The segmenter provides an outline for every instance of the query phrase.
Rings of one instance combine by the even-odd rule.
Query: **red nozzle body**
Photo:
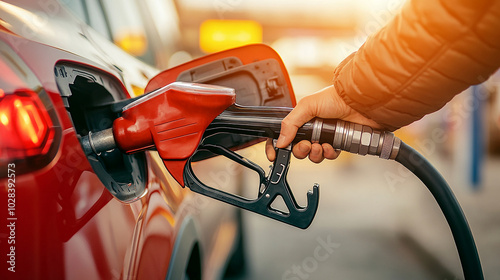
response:
[[[154,146],[171,174],[184,187],[183,176],[184,166],[187,160],[196,150],[208,125],[224,110],[235,102],[235,96],[234,89],[218,86],[178,82],[174,82],[151,93],[131,103],[123,108],[122,116],[113,122],[113,133],[117,145],[123,152],[130,153],[147,149]]]

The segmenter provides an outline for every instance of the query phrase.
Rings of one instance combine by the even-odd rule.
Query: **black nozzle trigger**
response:
[[[191,167],[191,160],[189,160],[185,167],[184,178],[185,185],[193,191],[218,200],[267,217],[304,229],[310,225],[315,216],[319,201],[319,187],[315,184],[312,191],[307,192],[307,199],[308,203],[306,207],[301,207],[296,201],[286,180],[290,162],[291,153],[290,149],[277,149],[277,156],[268,178],[265,178],[262,168],[249,160],[223,147],[215,145],[201,145],[198,150],[208,150],[214,153],[224,156],[257,172],[259,175],[261,183],[259,187],[261,190],[258,197],[253,200],[248,199],[219,190],[206,185],[199,180],[195,175]],[[288,213],[275,209],[271,206],[278,196],[281,196],[288,210]]]

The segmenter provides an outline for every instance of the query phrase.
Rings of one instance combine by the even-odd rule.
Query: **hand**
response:
[[[329,86],[319,91],[312,95],[304,97],[290,113],[283,120],[281,126],[281,131],[276,146],[279,148],[284,148],[288,146],[295,137],[298,129],[307,122],[315,117],[319,117],[325,119],[340,119],[370,126],[374,128],[381,128],[381,126],[374,121],[362,115],[347,105],[344,101],[338,94],[333,86]],[[319,163],[326,159],[336,159],[341,152],[336,150],[329,144],[323,144],[313,143],[305,140],[298,143],[294,146],[292,151],[295,157],[302,159],[308,156],[312,162]],[[266,145],[266,155],[270,161],[274,161],[275,157],[275,152],[270,139]]]

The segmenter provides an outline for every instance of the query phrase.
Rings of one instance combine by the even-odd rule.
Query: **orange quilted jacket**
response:
[[[383,28],[368,38],[364,45],[355,53],[346,58],[334,71],[334,85],[340,96],[354,109],[390,130],[397,129],[441,108],[456,95],[471,85],[483,82],[500,66],[500,0],[413,0],[406,3],[401,12]]]

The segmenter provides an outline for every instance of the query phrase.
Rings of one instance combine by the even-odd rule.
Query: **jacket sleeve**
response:
[[[355,53],[346,58],[334,71],[334,86],[339,94],[349,106],[388,129],[393,130],[409,124],[442,107],[456,95],[471,85],[483,82],[500,66],[500,0],[411,0],[405,4],[401,12],[394,17],[386,26],[368,38],[364,45]]]

